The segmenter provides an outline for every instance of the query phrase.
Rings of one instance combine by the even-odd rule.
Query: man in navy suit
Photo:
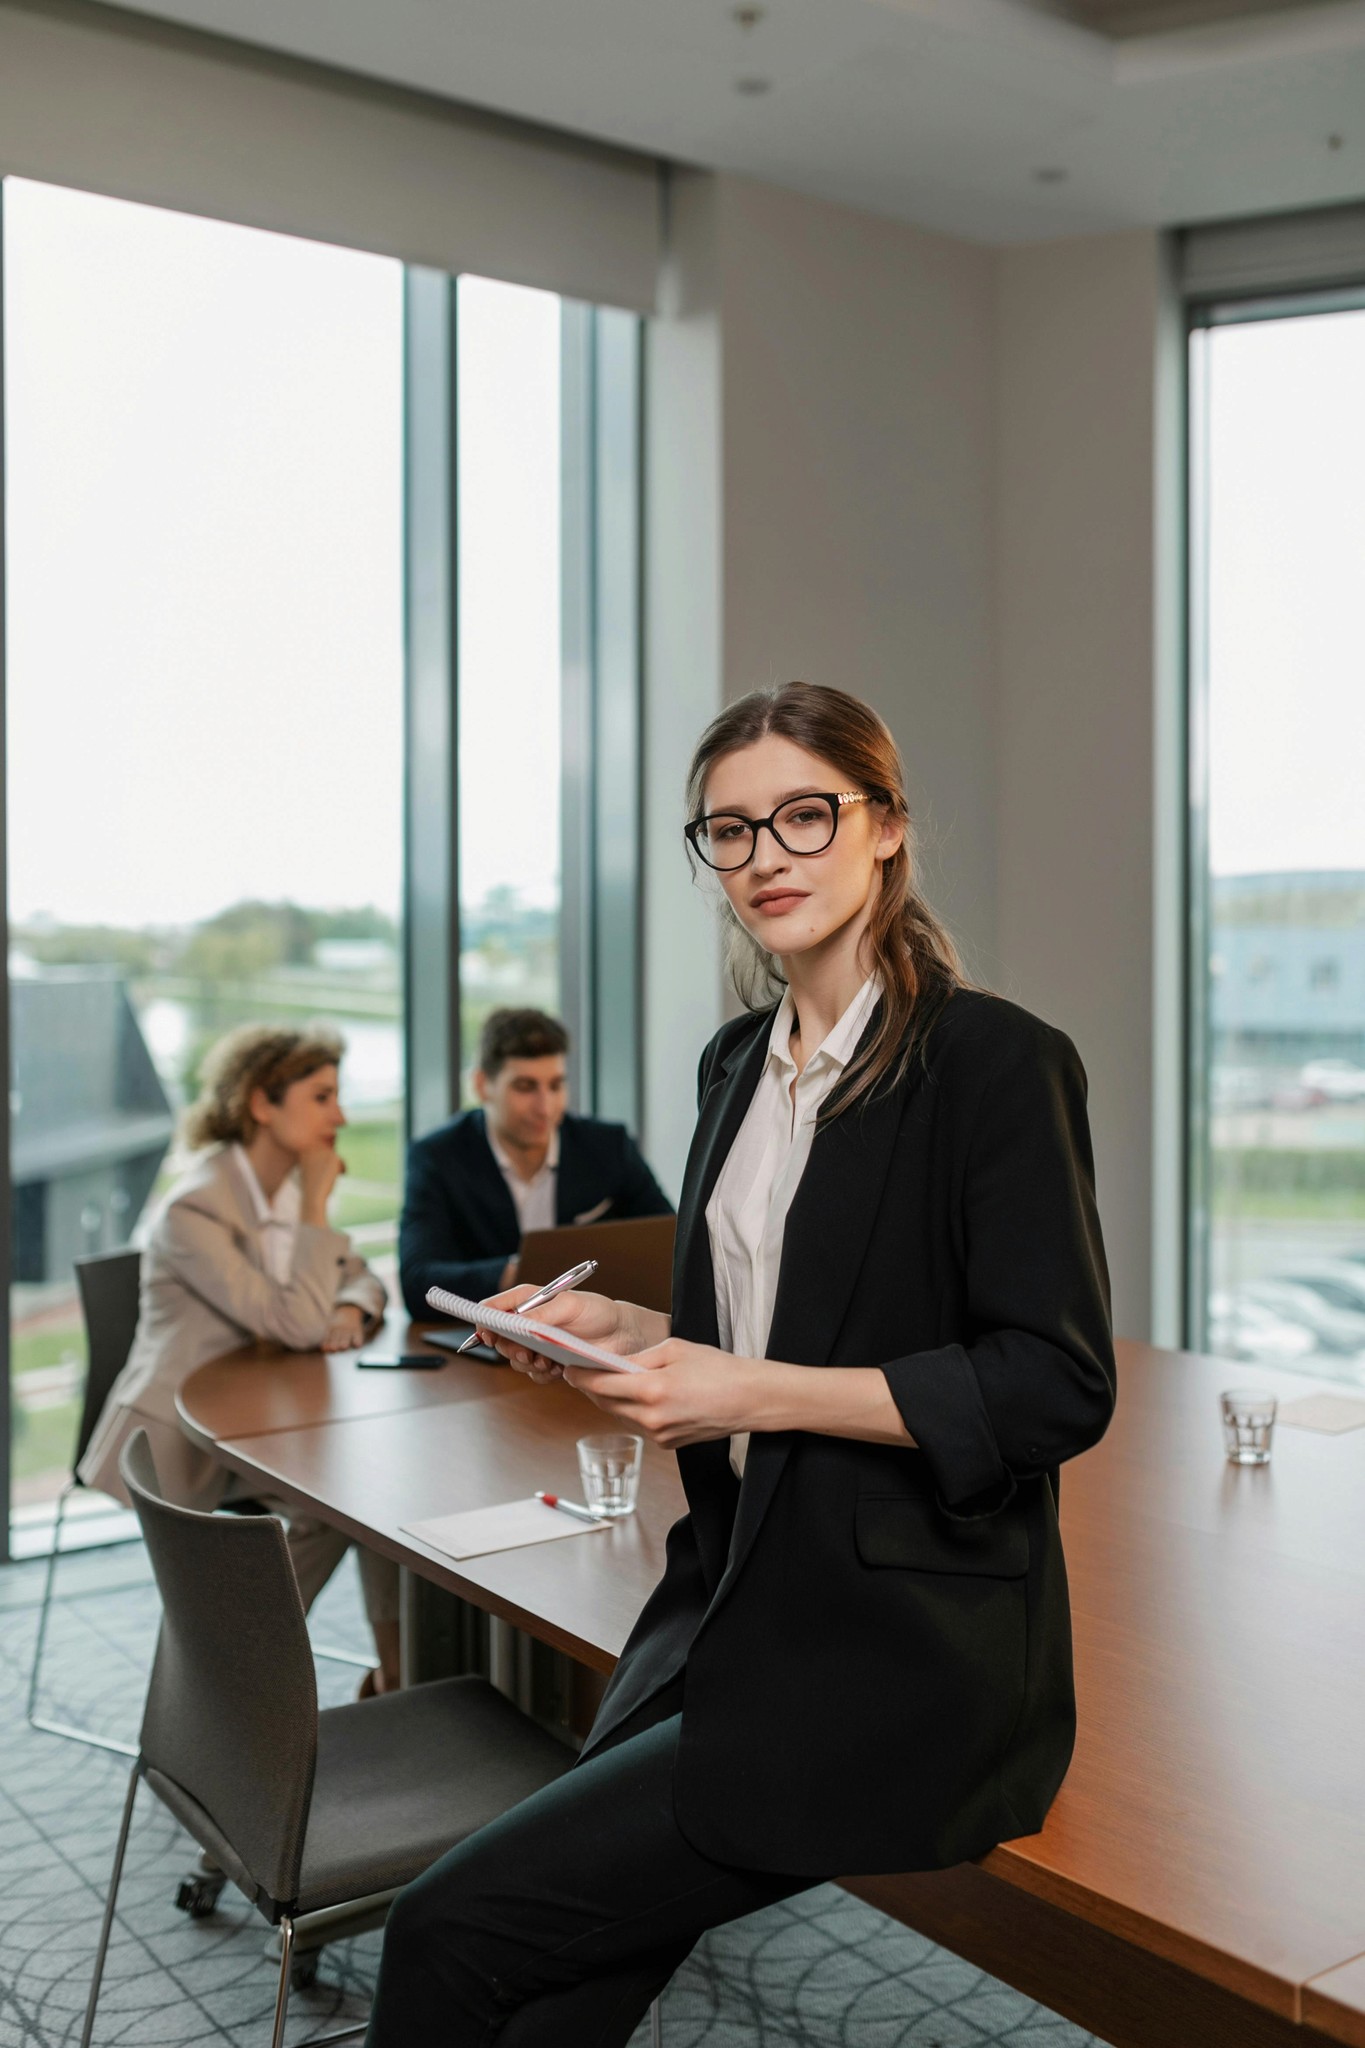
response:
[[[480,1037],[480,1064],[472,1079],[482,1107],[457,1114],[409,1147],[399,1250],[403,1296],[412,1317],[430,1319],[426,1290],[435,1285],[477,1301],[516,1283],[520,1240],[531,1229],[671,1214],[671,1206],[624,1126],[567,1114],[567,1031],[560,1021],[535,1009],[498,1009],[489,1014]]]

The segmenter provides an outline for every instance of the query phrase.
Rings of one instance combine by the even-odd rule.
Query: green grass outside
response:
[[[75,1312],[69,1325],[16,1333],[11,1345],[11,1376],[15,1379],[28,1372],[57,1365],[70,1356],[84,1362],[85,1349],[83,1329]]]
[[[1212,1205],[1214,1215],[1222,1221],[1234,1217],[1255,1222],[1360,1222],[1365,1231],[1365,1193],[1348,1190],[1296,1190],[1279,1193],[1225,1186],[1216,1191]]]
[[[16,1408],[13,1418],[12,1478],[21,1480],[43,1473],[69,1471],[79,1417],[79,1402],[72,1402],[30,1413]]]
[[[338,1136],[338,1149],[346,1162],[348,1174],[358,1179],[383,1183],[394,1188],[396,1197],[401,1197],[403,1173],[403,1151],[400,1121],[396,1118],[351,1122]]]
[[[1216,1214],[1266,1222],[1365,1221],[1365,1152],[1349,1149],[1278,1149],[1269,1147],[1224,1148],[1213,1153],[1213,1207]]]

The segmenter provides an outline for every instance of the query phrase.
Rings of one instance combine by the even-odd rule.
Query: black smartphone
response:
[[[439,1369],[447,1362],[439,1354],[425,1353],[412,1353],[397,1355],[360,1355],[355,1362],[361,1368],[389,1370],[410,1369]]]

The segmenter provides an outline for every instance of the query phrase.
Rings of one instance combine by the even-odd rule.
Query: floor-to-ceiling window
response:
[[[423,1130],[466,1098],[481,1020],[495,1004],[535,1004],[564,1013],[574,1037],[578,1102],[633,1119],[637,1095],[639,322],[631,316],[480,278],[449,279],[383,258],[18,180],[4,182],[5,609],[11,1122],[11,1499],[17,1548],[41,1547],[70,1457],[85,1363],[72,1260],[128,1243],[177,1168],[176,1127],[213,1039],[242,1021],[327,1022],[345,1035],[346,1159],[333,1215],[383,1273],[391,1272],[406,1125]]]
[[[499,1005],[560,1009],[561,769],[561,301],[555,294],[464,276],[457,285],[457,397],[458,703],[461,1067],[466,1094],[484,1017]]]
[[[1191,358],[1194,883],[1191,1336],[1215,1352],[1365,1382],[1365,606],[1365,310],[1336,309],[1221,309],[1193,332]]]
[[[13,179],[4,186],[9,918],[12,1063],[12,1497],[18,1532],[39,1522],[68,1465],[84,1357],[71,1260],[124,1244],[175,1168],[175,1125],[209,1043],[235,1023],[324,1019],[345,1035],[346,1175],[332,1204],[337,1221],[382,1265],[392,1250],[400,1191],[403,1076],[399,938],[402,896],[402,271],[395,261]]]

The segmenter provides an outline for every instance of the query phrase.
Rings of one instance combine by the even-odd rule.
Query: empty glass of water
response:
[[[1272,1433],[1277,1411],[1277,1401],[1274,1396],[1252,1390],[1232,1390],[1221,1393],[1222,1425],[1226,1455],[1229,1461],[1241,1465],[1264,1465],[1270,1461]]]

